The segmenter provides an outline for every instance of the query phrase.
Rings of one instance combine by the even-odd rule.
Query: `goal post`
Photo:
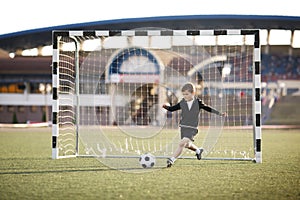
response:
[[[52,70],[53,101],[52,108],[52,159],[89,156],[96,157],[107,166],[120,169],[136,167],[136,160],[142,153],[151,153],[157,158],[166,158],[172,155],[177,146],[179,139],[178,125],[180,120],[180,111],[171,113],[161,108],[163,104],[173,105],[179,102],[182,97],[181,88],[185,82],[191,82],[197,87],[196,95],[209,105],[223,112],[228,112],[228,117],[223,118],[202,110],[199,119],[199,131],[194,142],[205,149],[203,160],[246,160],[262,163],[261,141],[262,137],[261,126],[261,82],[259,30],[174,30],[148,28],[132,30],[112,30],[52,31],[53,47]],[[194,158],[193,152],[185,151],[181,158]],[[164,161],[158,161],[158,166],[165,165],[165,159],[156,159]]]

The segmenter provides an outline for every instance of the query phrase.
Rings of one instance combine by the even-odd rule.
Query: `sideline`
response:
[[[0,123],[0,128],[33,128],[46,127],[50,127],[52,126],[51,122],[38,122],[36,123],[32,123],[16,124],[12,124]],[[262,129],[300,129],[300,125],[262,125]],[[251,129],[254,127],[252,126],[236,126],[230,127],[232,126],[223,126],[223,129]],[[207,126],[200,126],[199,128],[203,129],[207,129],[211,127]]]
[[[38,123],[26,123],[20,124],[22,123],[18,124],[7,124],[3,123],[1,124],[0,122],[0,128],[35,128],[46,127],[50,127],[51,125],[51,123],[47,122],[42,122]]]

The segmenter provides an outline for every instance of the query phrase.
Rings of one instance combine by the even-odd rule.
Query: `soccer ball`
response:
[[[139,161],[140,165],[144,168],[152,168],[155,164],[155,156],[149,153],[145,153],[147,154],[142,154],[139,159]]]

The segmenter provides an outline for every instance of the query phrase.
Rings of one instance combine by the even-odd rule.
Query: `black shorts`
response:
[[[181,139],[185,137],[191,139],[189,140],[194,141],[194,136],[197,135],[198,131],[197,129],[182,127],[180,127],[181,137]]]

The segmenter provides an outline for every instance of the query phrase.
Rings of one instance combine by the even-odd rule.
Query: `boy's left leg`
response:
[[[196,156],[198,160],[201,160],[203,151],[204,151],[203,148],[199,148],[194,144],[192,142],[191,140],[190,143],[189,142],[187,148],[191,150],[196,152]]]
[[[196,156],[198,160],[201,160],[202,158],[202,154],[204,150],[203,148],[199,148],[194,152],[196,152]]]
[[[184,132],[184,137],[188,139],[189,142],[187,143],[185,147],[191,150],[196,152],[196,156],[198,160],[201,160],[203,151],[204,151],[203,148],[199,148],[193,143],[195,135],[196,136],[198,132],[198,130],[194,130],[188,129],[189,130]]]

